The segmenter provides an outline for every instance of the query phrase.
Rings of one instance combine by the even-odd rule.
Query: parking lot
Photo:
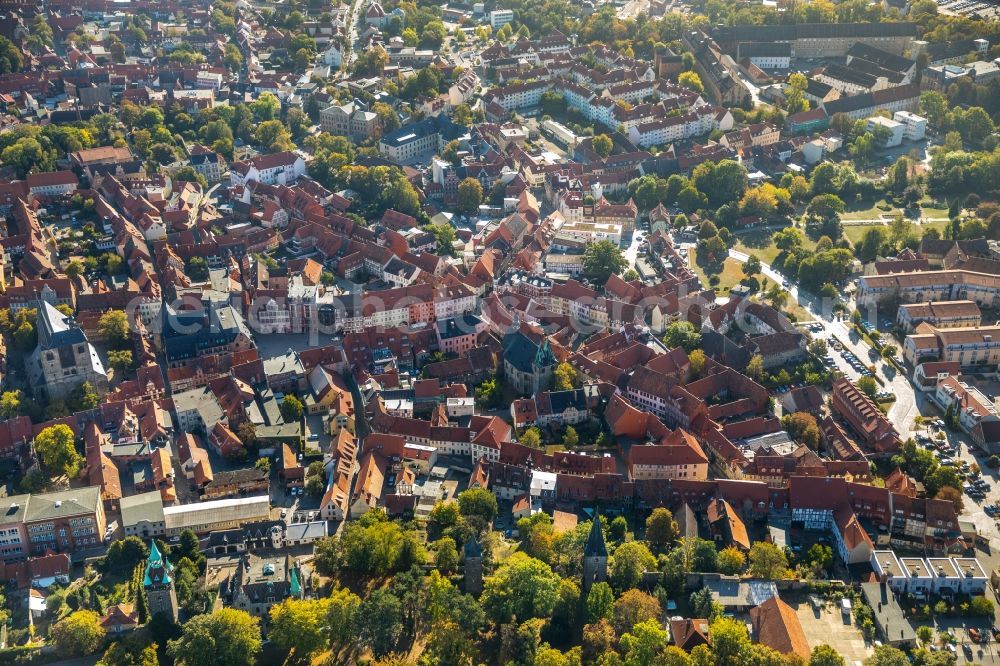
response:
[[[827,603],[821,610],[816,610],[806,599],[796,603],[789,602],[796,613],[811,648],[824,643],[836,650],[844,659],[846,664],[851,665],[864,662],[871,654],[872,647],[865,640],[861,632],[850,619],[844,616],[838,609]]]

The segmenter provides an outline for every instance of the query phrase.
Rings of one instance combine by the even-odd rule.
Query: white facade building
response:
[[[927,123],[927,119],[923,117],[908,111],[898,111],[893,114],[893,119],[897,122],[901,123],[905,126],[904,133],[904,138],[911,141],[918,141],[923,139],[925,135]]]

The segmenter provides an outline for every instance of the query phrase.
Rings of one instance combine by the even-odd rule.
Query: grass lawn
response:
[[[861,240],[867,230],[875,226],[881,226],[876,224],[870,224],[868,225],[845,225],[843,228],[844,234],[853,244],[857,245]],[[912,224],[912,231],[919,236],[925,231],[931,228],[937,229],[942,235],[949,222],[946,220],[930,222],[922,224]],[[887,233],[888,231],[888,225],[881,225]],[[926,213],[924,214],[928,216],[935,217]]]
[[[732,287],[738,284],[745,276],[742,270],[742,263],[728,256],[722,264],[717,263],[701,265],[698,260],[696,248],[691,248],[691,259],[694,270],[706,288],[710,288],[709,281],[710,276],[718,276],[720,283],[713,288],[719,295],[726,296]]]
[[[773,243],[774,230],[768,230],[762,229],[738,234],[734,249],[743,253],[756,255],[762,263],[770,265],[781,251]],[[806,250],[813,250],[815,246],[814,241],[806,237],[803,246]]]

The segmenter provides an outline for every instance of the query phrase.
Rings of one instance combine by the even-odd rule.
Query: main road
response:
[[[904,440],[912,436],[914,429],[914,419],[920,412],[919,407],[923,406],[924,398],[922,394],[918,398],[909,377],[881,358],[876,351],[863,340],[853,328],[850,321],[834,315],[833,308],[836,302],[832,299],[822,299],[800,289],[771,267],[761,263],[762,274],[785,287],[792,299],[811,314],[814,322],[823,326],[823,330],[812,332],[813,337],[825,339],[836,338],[865,364],[875,365],[877,378],[884,384],[883,389],[894,394],[896,398],[887,415]],[[750,257],[745,253],[730,249],[729,256],[740,262],[746,262]],[[858,373],[846,372],[849,377]],[[830,350],[836,356],[837,352]]]

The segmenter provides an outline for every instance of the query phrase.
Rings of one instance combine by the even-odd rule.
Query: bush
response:
[[[972,615],[983,617],[992,616],[994,612],[994,605],[992,601],[984,596],[978,596],[973,598],[970,604],[970,611]]]

